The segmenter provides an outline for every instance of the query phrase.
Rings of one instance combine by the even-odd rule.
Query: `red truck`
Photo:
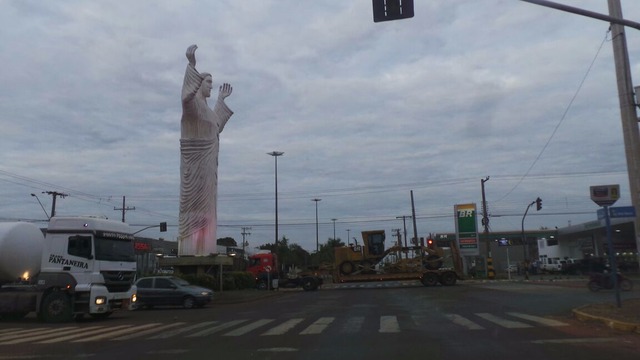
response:
[[[291,271],[282,275],[278,270],[279,269],[277,255],[270,252],[263,252],[249,256],[249,262],[247,271],[252,273],[256,280],[256,288],[261,289],[290,288],[300,287],[306,291],[310,291],[317,290],[323,283],[323,279],[315,274],[311,274],[299,273],[295,271]]]

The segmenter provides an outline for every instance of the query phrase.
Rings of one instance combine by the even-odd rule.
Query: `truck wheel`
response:
[[[339,269],[341,273],[345,275],[349,275],[354,272],[354,265],[353,263],[349,261],[344,261],[346,262],[341,263]]]
[[[193,297],[189,296],[188,296],[183,299],[182,306],[186,309],[191,309],[195,307],[195,300]]]
[[[424,274],[421,280],[421,281],[424,286],[434,286],[438,283],[438,279],[437,275],[433,273],[428,272]]]
[[[317,285],[314,279],[309,277],[310,278],[304,278],[302,282],[302,287],[304,291],[311,291],[316,290],[318,286]]]
[[[437,255],[428,255],[425,260],[424,263],[424,267],[429,270],[436,270],[442,267],[443,263],[441,257]]]
[[[449,286],[455,285],[457,279],[457,275],[453,272],[447,271],[449,272],[446,272],[441,275],[439,280],[442,285]]]
[[[53,291],[44,298],[41,305],[39,316],[43,321],[51,323],[66,322],[71,321],[73,317],[72,314],[71,301],[68,295],[61,291]]]

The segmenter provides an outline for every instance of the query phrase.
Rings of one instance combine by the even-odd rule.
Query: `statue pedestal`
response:
[[[222,266],[229,266],[233,265],[233,258],[226,255],[215,255],[211,256],[192,256],[170,257],[164,257],[159,259],[159,265],[162,267],[173,267],[175,274],[186,274],[200,276],[198,275],[211,274],[212,267],[219,266],[221,275],[222,271]]]

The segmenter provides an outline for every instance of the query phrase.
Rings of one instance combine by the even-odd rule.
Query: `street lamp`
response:
[[[318,198],[315,198],[311,200],[315,202],[315,206],[316,224],[316,252],[320,251],[319,250],[319,245],[318,226],[318,202],[322,200]]]
[[[333,238],[334,242],[336,240],[336,236],[335,223],[337,219],[335,218],[330,219],[332,220],[333,224]]]
[[[278,156],[282,156],[285,152],[277,151],[273,151],[269,153],[266,154],[273,156],[275,160],[275,244],[277,248],[278,242],[278,182],[277,177],[278,173],[277,168],[277,160]]]
[[[50,218],[43,205],[39,199],[36,194],[33,193],[29,194],[33,197],[35,197],[40,205],[42,209],[45,213],[45,216],[46,214],[48,220],[50,220]]]

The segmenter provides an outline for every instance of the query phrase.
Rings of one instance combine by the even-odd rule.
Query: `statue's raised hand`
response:
[[[199,48],[195,44],[190,46],[189,47],[186,52],[186,56],[189,61],[189,65],[190,64],[195,67],[196,63],[195,54],[196,49]]]
[[[230,84],[226,83],[225,83],[219,87],[219,97],[220,99],[224,99],[229,96],[232,92],[232,88]]]

